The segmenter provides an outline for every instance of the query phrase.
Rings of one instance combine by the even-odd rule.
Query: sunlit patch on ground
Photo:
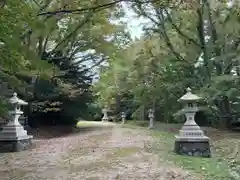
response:
[[[95,121],[80,121],[77,123],[77,127],[81,128],[88,127],[111,127],[115,125],[114,123],[110,122]]]

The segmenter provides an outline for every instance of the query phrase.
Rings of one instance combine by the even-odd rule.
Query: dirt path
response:
[[[27,151],[16,153],[0,154],[0,180],[74,180],[139,180],[173,180],[197,180],[197,178],[192,178],[188,176],[187,172],[179,168],[169,166],[157,155],[151,152],[151,145],[153,141],[152,137],[146,135],[138,130],[134,130],[125,128],[120,128],[116,126],[111,129],[99,130],[81,134],[70,135],[66,137],[56,138],[48,140],[39,140],[34,142],[38,144],[37,148]]]

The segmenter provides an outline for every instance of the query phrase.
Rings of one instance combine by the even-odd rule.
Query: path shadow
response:
[[[62,126],[41,126],[43,127],[35,128],[29,128],[28,130],[28,134],[33,136],[34,139],[47,139],[58,138],[75,135],[84,134],[89,132],[103,129],[112,128],[112,126],[105,126],[107,127],[99,126],[90,126],[80,127]]]

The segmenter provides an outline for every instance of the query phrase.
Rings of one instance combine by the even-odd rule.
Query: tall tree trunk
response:
[[[231,114],[231,110],[229,98],[226,96],[222,96],[222,97],[219,103],[220,116],[220,127],[224,129],[225,129],[228,128],[226,129],[230,128],[230,123],[232,119]]]
[[[154,113],[154,117],[156,118],[155,113],[156,115],[156,99],[153,100],[152,108]]]
[[[115,99],[115,114],[118,115],[120,113],[121,109],[120,103],[121,105],[121,99],[119,94],[116,94]]]
[[[142,109],[141,112],[141,120],[145,120],[145,105],[143,105],[141,109]]]
[[[164,118],[163,116],[164,122],[164,123],[168,123],[169,121],[169,109],[168,105],[169,107],[168,101],[169,103],[168,98],[168,92],[166,92],[166,94],[164,96],[164,102],[168,102],[165,104],[164,105],[164,109],[163,107],[164,113],[163,111]]]
[[[213,46],[213,50],[215,54],[215,56],[219,58],[221,55],[221,49],[218,45],[217,43],[218,37],[217,31],[215,26],[212,14],[211,8],[209,3],[208,0],[204,0],[205,3],[207,8],[206,8],[208,16],[209,25],[208,28],[210,32],[211,36],[211,38]],[[220,61],[214,61],[214,64],[216,68],[216,73],[218,76],[222,74],[223,69],[222,68],[222,60]]]
[[[204,65],[206,72],[206,77],[204,77],[205,81],[209,81],[209,80],[211,76],[209,64],[209,58],[208,54],[207,47],[205,39],[206,33],[205,35],[204,25],[205,27],[204,20],[204,3],[199,2],[199,8],[197,9],[198,19],[198,25],[197,27],[199,40],[200,40],[202,52],[203,54],[203,59]]]

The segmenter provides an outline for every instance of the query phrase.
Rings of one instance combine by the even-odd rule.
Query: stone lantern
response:
[[[3,152],[15,152],[28,149],[31,145],[32,144],[31,139],[32,141],[33,136],[27,135],[27,132],[19,122],[19,118],[23,113],[20,108],[20,106],[25,105],[29,104],[28,103],[22,100],[17,97],[17,93],[13,93],[13,97],[9,99],[9,103],[10,103],[13,109],[9,111],[9,118],[10,116],[9,122],[5,125],[0,133],[0,147],[1,145],[0,151]]]
[[[211,157],[210,147],[209,142],[210,139],[206,136],[205,137],[204,133],[196,123],[194,117],[196,113],[198,110],[198,106],[197,104],[202,98],[192,93],[190,88],[187,88],[187,93],[178,100],[180,102],[184,105],[184,107],[183,111],[185,115],[186,119],[186,121],[183,126],[179,131],[179,135],[175,136],[176,137],[174,151],[179,154],[184,155],[194,156]]]
[[[109,110],[108,110],[106,106],[105,106],[103,110],[102,111],[103,115],[102,122],[107,121],[109,120],[108,113]]]
[[[147,128],[152,129],[154,125],[153,120],[154,122],[154,110],[150,109],[149,109],[148,113],[149,121],[149,127]]]
[[[124,125],[126,118],[126,113],[125,112],[121,112],[122,125],[123,123]]]

